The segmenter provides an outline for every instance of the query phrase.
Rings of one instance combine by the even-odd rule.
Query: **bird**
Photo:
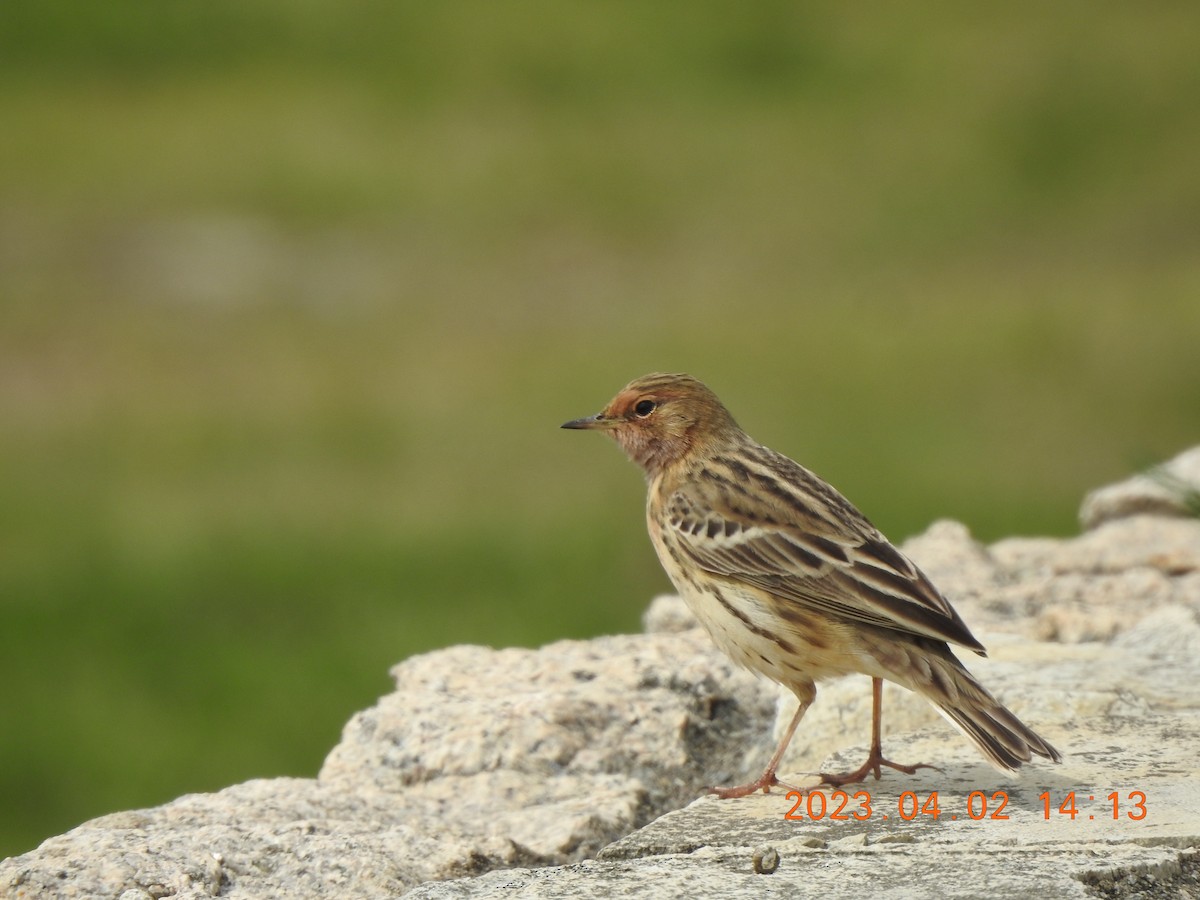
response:
[[[835,787],[881,777],[882,766],[911,775],[930,764],[899,764],[882,755],[882,681],[889,681],[922,695],[999,770],[1014,771],[1036,756],[1058,763],[1062,755],[990,694],[955,656],[950,644],[986,657],[986,650],[931,580],[834,487],[789,457],[761,445],[743,431],[713,391],[690,375],[653,373],[631,381],[597,414],[565,422],[561,428],[606,432],[645,473],[648,485],[646,512],[648,531],[660,562],[684,601],[717,645],[732,661],[791,690],[799,704],[761,776],[746,784],[708,789],[721,798],[742,797],[776,785],[796,789],[777,778],[777,766],[815,696],[817,681],[857,673],[872,679],[872,732],[867,759],[860,768],[844,773],[820,773],[820,784]]]

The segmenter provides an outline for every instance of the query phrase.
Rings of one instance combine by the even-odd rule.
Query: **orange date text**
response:
[[[792,804],[783,817],[792,821],[853,821],[899,819],[903,821],[926,820],[1008,820],[1010,797],[1005,790],[970,792],[963,801],[944,802],[938,791],[925,792],[903,791],[895,801],[878,802],[867,789],[851,793],[839,789],[831,792],[791,790],[785,796]],[[1106,795],[1084,794],[1070,791],[1060,796],[1045,792],[1039,795],[1037,810],[1045,821],[1066,818],[1072,820],[1143,820],[1148,815],[1145,792],[1134,790],[1123,793],[1114,790]]]

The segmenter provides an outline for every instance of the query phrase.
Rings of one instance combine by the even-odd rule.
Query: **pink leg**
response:
[[[937,768],[927,764],[904,765],[890,761],[883,757],[881,745],[881,730],[882,678],[872,678],[873,687],[872,739],[868,758],[860,768],[852,772],[841,774],[821,773],[821,784],[835,787],[864,781],[867,773],[873,773],[876,780],[881,779],[881,767],[885,766],[912,775],[920,768]]]
[[[798,696],[800,703],[780,742],[761,776],[753,782],[731,787],[710,787],[708,791],[723,799],[743,797],[760,790],[767,794],[770,787],[777,784],[792,790],[800,790],[777,780],[776,770],[800,722],[815,696],[815,689],[810,689],[807,698]]]

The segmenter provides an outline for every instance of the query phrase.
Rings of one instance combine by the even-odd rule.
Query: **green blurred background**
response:
[[[596,411],[626,380],[650,370],[687,370],[711,383],[751,433],[829,477],[897,540],[944,516],[962,520],[980,537],[1073,533],[1081,494],[1200,440],[1200,8],[1193,3],[949,6],[940,4],[352,3],[258,0],[164,3],[7,0],[0,15],[0,857],[91,817],[265,775],[314,775],[347,718],[389,689],[388,667],[405,656],[458,642],[523,645],[637,629],[644,604],[667,586],[643,532],[641,476],[606,440],[556,429],[563,420]]]

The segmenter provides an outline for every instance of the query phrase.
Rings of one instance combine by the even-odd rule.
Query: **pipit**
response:
[[[677,590],[720,649],[739,664],[792,690],[799,706],[760,778],[745,785],[710,789],[721,797],[739,797],[780,784],[775,771],[803,716],[815,698],[817,681],[856,672],[872,678],[872,735],[867,759],[860,768],[843,774],[820,773],[822,784],[837,786],[863,781],[869,772],[878,780],[883,766],[911,774],[928,764],[904,765],[884,758],[881,746],[882,681],[886,679],[925,697],[998,768],[1013,771],[1036,755],[1058,762],[1061,754],[996,700],[953,655],[949,643],[986,655],[983,647],[933,583],[838,491],[798,463],[757,443],[742,430],[714,393],[696,379],[682,374],[649,374],[630,383],[599,414],[565,423],[562,428],[607,431],[648,478],[647,523],[658,557]]]

